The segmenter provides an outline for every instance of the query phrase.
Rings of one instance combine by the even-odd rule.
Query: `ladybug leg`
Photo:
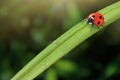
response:
[[[85,19],[85,20],[87,23],[88,25],[89,23],[88,19]]]
[[[100,29],[105,27],[103,26],[102,24],[101,27],[97,27]]]
[[[91,27],[91,32],[92,30],[94,25],[93,24],[92,22]]]
[[[88,25],[87,19],[84,19],[80,22],[85,22],[83,21],[87,22]]]
[[[98,27],[99,30],[102,28]]]
[[[102,28],[104,28],[104,25],[102,25]]]
[[[91,26],[91,32],[94,27],[94,23],[92,23]]]

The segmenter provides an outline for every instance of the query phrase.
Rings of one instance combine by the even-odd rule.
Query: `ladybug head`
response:
[[[88,24],[92,24],[93,26],[94,22],[94,17],[90,17],[86,19],[86,20]]]

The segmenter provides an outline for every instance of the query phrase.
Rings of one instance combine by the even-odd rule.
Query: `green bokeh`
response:
[[[88,15],[89,13],[94,12],[114,2],[119,1],[119,0],[102,1],[94,0],[88,0],[84,1],[80,0],[10,0],[1,0],[0,3],[0,60],[1,64],[0,69],[0,80],[8,80],[14,75],[26,64],[42,50],[53,41],[63,33],[69,29],[74,25],[78,23]],[[104,30],[95,35],[91,38],[86,41],[80,46],[77,47],[59,61],[41,75],[36,78],[35,80],[85,80],[119,80],[120,78],[120,29],[119,24],[120,26],[120,20],[119,20],[114,23],[110,25]]]

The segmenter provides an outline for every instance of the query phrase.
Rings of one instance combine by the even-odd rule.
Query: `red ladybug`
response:
[[[104,22],[104,16],[101,14],[97,12],[93,13],[91,13],[87,18],[86,20],[88,24],[94,25],[100,27],[98,26],[102,26]]]

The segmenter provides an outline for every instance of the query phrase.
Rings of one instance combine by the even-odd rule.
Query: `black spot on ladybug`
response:
[[[92,17],[94,18],[96,16],[93,15]]]
[[[100,24],[100,21],[98,21],[97,24]]]
[[[100,19],[102,19],[102,16],[99,16]]]

